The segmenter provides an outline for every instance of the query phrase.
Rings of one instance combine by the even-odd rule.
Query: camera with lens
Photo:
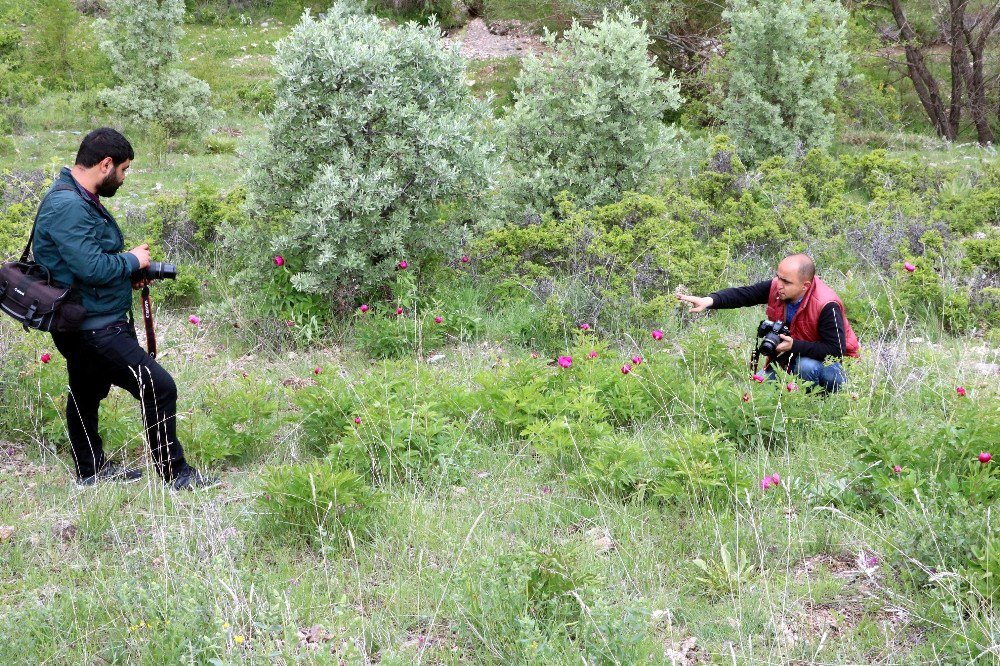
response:
[[[772,359],[777,354],[776,348],[781,342],[780,335],[790,335],[790,330],[786,324],[782,321],[776,321],[764,320],[760,322],[757,331],[757,338],[763,338],[759,345],[758,349],[758,353]]]
[[[140,269],[132,274],[133,283],[142,280],[151,280],[176,279],[177,275],[177,268],[175,264],[152,261],[150,261],[149,266],[145,268]]]

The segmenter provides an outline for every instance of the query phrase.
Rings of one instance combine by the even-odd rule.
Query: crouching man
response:
[[[707,309],[726,309],[765,304],[767,320],[784,322],[790,330],[788,335],[780,335],[781,342],[775,348],[776,356],[766,369],[769,377],[775,378],[774,365],[830,392],[838,390],[847,381],[840,361],[844,356],[858,357],[858,340],[845,316],[843,303],[834,291],[817,276],[814,261],[806,254],[797,254],[784,258],[778,265],[775,277],[749,286],[724,289],[705,297],[677,294],[678,299],[691,304],[690,312],[700,312]]]

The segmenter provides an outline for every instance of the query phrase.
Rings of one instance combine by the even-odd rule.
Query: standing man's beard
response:
[[[116,176],[116,172],[112,171],[97,185],[95,193],[99,196],[106,197],[113,197],[121,185],[123,181],[119,181]]]

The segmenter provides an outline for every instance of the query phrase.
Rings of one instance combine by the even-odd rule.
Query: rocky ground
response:
[[[461,31],[445,38],[445,42],[459,44],[462,55],[469,59],[480,60],[496,58],[520,57],[541,52],[545,48],[539,36],[533,34],[528,26],[518,21],[495,21],[488,24],[480,18],[474,18]]]

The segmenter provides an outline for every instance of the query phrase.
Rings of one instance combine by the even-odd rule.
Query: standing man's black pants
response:
[[[105,463],[102,439],[98,432],[98,412],[100,402],[107,396],[112,385],[124,388],[141,402],[147,437],[157,471],[167,481],[187,467],[181,446],[177,440],[175,423],[177,388],[173,378],[139,345],[134,326],[126,322],[120,322],[103,329],[52,335],[55,345],[67,360],[70,394],[67,403],[67,425],[78,476],[82,478],[94,475]]]

